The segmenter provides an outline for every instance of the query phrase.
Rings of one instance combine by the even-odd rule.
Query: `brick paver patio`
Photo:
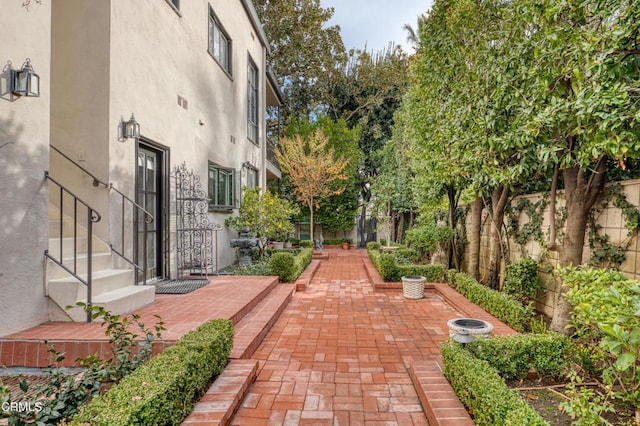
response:
[[[446,320],[461,316],[435,293],[427,293],[423,300],[407,300],[397,291],[374,291],[367,277],[363,263],[366,251],[333,251],[329,259],[323,261],[304,293],[297,293],[252,358],[259,361],[259,375],[231,423],[237,425],[282,424],[344,425],[411,424],[423,425],[428,423],[408,372],[409,364],[439,354],[438,344],[448,336]]]

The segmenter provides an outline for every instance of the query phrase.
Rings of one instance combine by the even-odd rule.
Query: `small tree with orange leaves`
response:
[[[299,135],[289,138],[283,138],[275,152],[276,158],[282,169],[288,176],[293,186],[297,200],[303,203],[309,208],[310,216],[310,238],[314,242],[314,210],[318,209],[320,200],[329,196],[341,194],[345,189],[344,185],[335,184],[339,181],[344,181],[348,179],[344,171],[350,161],[336,155],[334,149],[328,146],[329,139],[319,128],[318,130],[306,139]]]

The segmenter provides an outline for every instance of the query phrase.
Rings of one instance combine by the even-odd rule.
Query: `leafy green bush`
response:
[[[408,246],[416,250],[421,260],[426,261],[430,259],[432,254],[434,253],[441,244],[449,240],[453,235],[453,230],[447,227],[441,226],[435,223],[431,222],[413,228],[408,230],[406,234],[406,242]]]
[[[489,288],[479,283],[470,276],[465,273],[448,273],[449,285],[463,295],[471,302],[477,304],[497,318],[504,322],[517,331],[524,331],[528,326],[534,316],[534,308],[530,305],[524,306],[517,300],[504,293]]]
[[[299,245],[303,248],[312,248],[313,246],[313,242],[310,240],[300,240]]]
[[[292,278],[291,276],[291,281],[295,281],[302,273],[307,267],[311,263],[313,255],[313,249],[309,248],[305,248],[298,253],[294,258],[294,270]]]
[[[300,239],[293,238],[289,238],[286,240],[292,244],[292,246],[299,246],[300,244]]]
[[[10,402],[10,394],[3,395],[0,391],[0,403],[38,401],[40,410],[35,412],[6,410],[2,413],[12,425],[31,424],[55,424],[76,414],[79,408],[98,394],[102,383],[115,383],[128,375],[151,357],[153,342],[161,337],[161,333],[165,330],[163,321],[156,315],[157,323],[151,328],[147,328],[137,313],[126,316],[112,314],[100,306],[89,306],[79,301],[76,306],[82,307],[94,320],[100,319],[105,330],[105,335],[108,339],[111,350],[108,358],[102,360],[95,355],[90,355],[74,361],[83,369],[80,373],[70,375],[67,369],[58,367],[66,357],[65,353],[58,352],[52,344],[48,349],[52,362],[44,371],[48,380],[31,385],[27,379],[21,381],[20,388],[24,395],[16,400]]]
[[[640,417],[640,372],[640,314],[640,282],[626,279],[621,272],[610,270],[598,270],[586,267],[578,269],[568,268],[559,272],[565,284],[568,288],[567,299],[573,306],[571,324],[574,328],[579,339],[589,345],[597,346],[608,354],[606,367],[603,372],[602,379],[605,385],[615,386],[619,398],[637,408],[636,412]]]
[[[510,336],[497,336],[490,339],[477,339],[465,346],[475,357],[486,361],[499,372],[504,379],[518,378],[525,378],[530,370],[534,369],[540,377],[560,377],[566,373],[573,353],[573,344],[568,337],[554,333],[547,334],[525,334]]]
[[[535,299],[537,291],[539,287],[538,264],[534,259],[522,259],[508,265],[506,271],[506,276],[504,288],[504,292],[526,304]]]
[[[290,282],[294,274],[295,266],[295,262],[294,257],[291,253],[285,252],[280,253],[274,253],[269,260],[269,266],[272,274],[277,275],[282,282]]]
[[[227,320],[213,320],[182,337],[174,346],[169,348],[135,371],[109,390],[105,395],[98,396],[67,424],[77,426],[86,424],[112,426],[139,424],[152,425],[179,424],[191,410],[193,402],[204,393],[209,382],[224,369],[233,343],[233,324]]]
[[[527,402],[523,400],[517,391],[508,388],[496,369],[491,366],[487,361],[477,359],[458,343],[448,340],[441,345],[441,351],[444,363],[444,373],[457,395],[473,416],[476,425],[544,425],[548,424]]]
[[[444,276],[444,269],[442,265],[398,265],[395,252],[383,252],[373,249],[368,249],[369,256],[372,262],[385,282],[396,282],[400,281],[402,276],[413,275],[425,276],[428,282],[439,282],[443,280]]]
[[[285,251],[279,250],[271,255],[268,265],[268,270],[265,275],[277,275],[282,282],[292,282],[296,280],[310,263],[313,256],[313,249],[309,248],[305,248],[301,250]]]
[[[323,245],[342,245],[340,244],[344,241],[341,239],[326,239],[323,241]]]
[[[367,250],[380,250],[380,243],[376,242],[368,242],[366,246]]]
[[[397,263],[402,265],[415,264],[418,260],[418,254],[416,250],[408,248],[404,248],[393,251],[393,253],[396,259]]]

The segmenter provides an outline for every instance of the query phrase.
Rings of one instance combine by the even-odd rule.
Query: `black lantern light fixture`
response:
[[[131,118],[125,122],[123,118],[121,118],[120,128],[121,132],[119,140],[124,143],[128,138],[138,139],[140,136],[140,125],[136,120],[132,112]]]
[[[11,70],[11,92],[16,95],[21,96],[40,97],[39,86],[39,78],[38,74],[34,72],[30,58],[26,58],[25,62],[20,70]]]

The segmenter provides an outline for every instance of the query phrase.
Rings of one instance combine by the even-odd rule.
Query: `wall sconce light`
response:
[[[16,95],[21,96],[39,97],[39,77],[32,68],[30,58],[26,58],[25,62],[20,70],[11,70],[11,92]]]
[[[119,141],[124,142],[129,138],[138,139],[140,136],[140,127],[139,123],[135,119],[133,112],[131,118],[125,122],[123,118],[121,118],[120,127],[120,134]]]

